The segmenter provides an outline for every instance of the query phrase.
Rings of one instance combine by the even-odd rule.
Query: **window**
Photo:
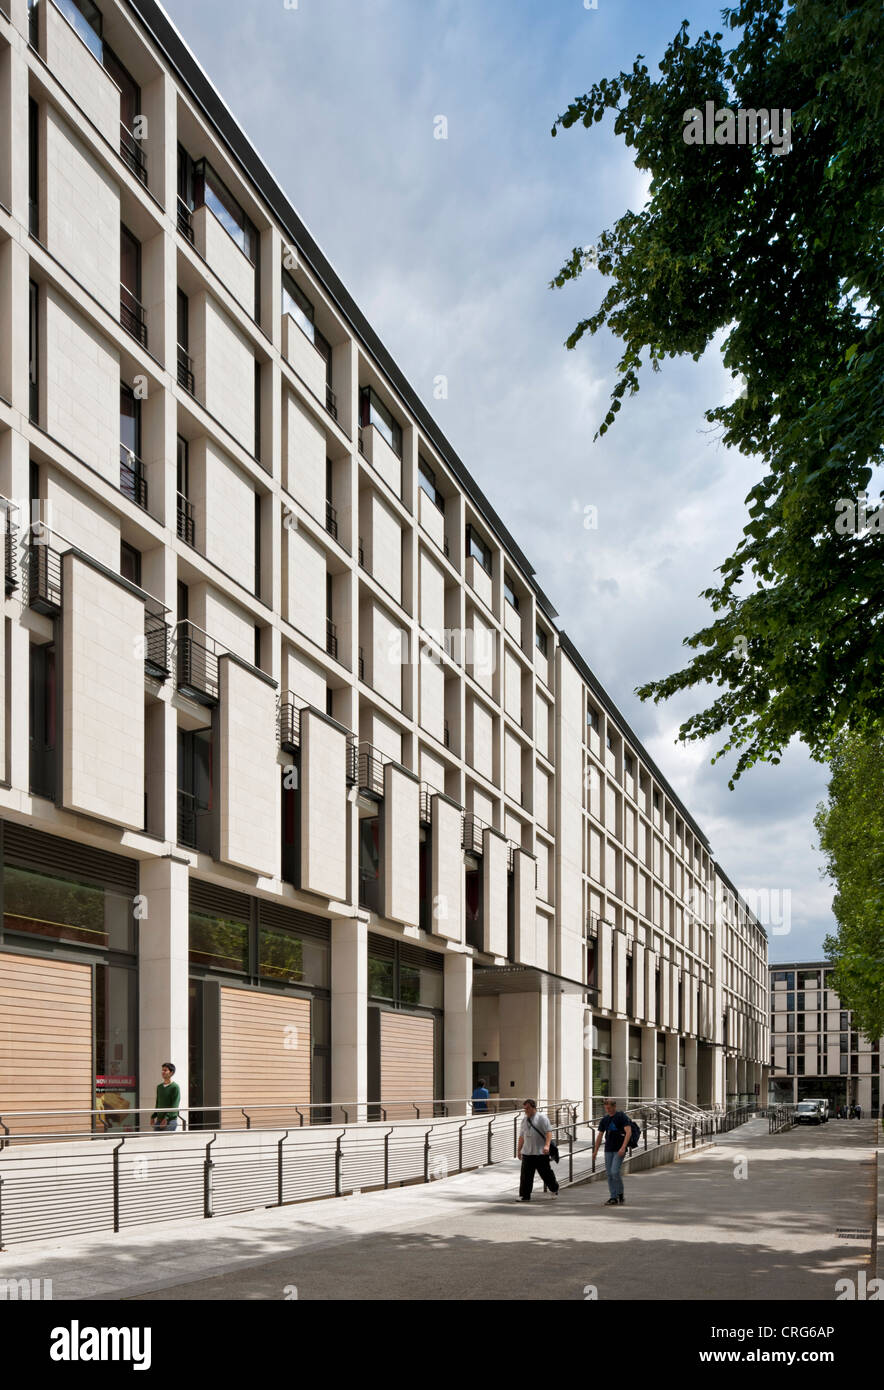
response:
[[[191,965],[243,974],[248,972],[248,940],[249,930],[247,922],[191,910],[189,914],[189,957]]]
[[[311,341],[315,342],[314,306],[287,271],[282,271],[282,301],[283,313],[291,316],[301,330]]]
[[[624,761],[626,774],[630,777],[634,775],[634,760],[631,754],[627,753],[626,752]]]
[[[179,843],[208,852],[210,848],[208,834],[213,803],[213,750],[212,729],[178,730],[178,839]]]
[[[38,286],[34,281],[30,281],[29,286],[29,415],[32,423],[37,424],[39,416],[39,379],[38,364],[39,342],[39,295]]]
[[[505,600],[518,612],[519,607],[519,599],[515,592],[511,578],[505,574],[503,584],[503,591]]]
[[[599,732],[599,713],[591,704],[587,708],[586,721],[588,726],[595,732]]]
[[[659,810],[661,804],[660,793],[655,788],[653,795],[653,805],[655,810]]]
[[[614,751],[614,743],[612,737],[610,733],[606,733],[606,746],[609,751]]]
[[[548,653],[548,640],[547,635],[542,629],[538,627],[535,634],[536,647],[540,652],[543,657],[547,657]]]
[[[120,568],[121,576],[140,587],[141,583],[141,552],[125,542],[121,542],[121,553]]]
[[[34,237],[39,237],[39,109],[37,104],[32,98],[29,102],[29,231]]]
[[[194,207],[205,206],[210,210],[253,265],[257,262],[258,235],[257,230],[238,202],[208,162],[204,158],[192,166],[192,194]]]
[[[55,5],[68,21],[99,62],[103,62],[102,23],[102,15],[98,8],[88,0],[54,0]]]
[[[260,460],[261,452],[261,420],[262,400],[261,377],[261,363],[255,359],[254,366],[254,456],[256,460]]]
[[[390,411],[383,403],[371,387],[364,387],[360,393],[360,414],[359,423],[362,428],[373,425],[398,457],[402,458],[402,430]]]
[[[6,862],[3,869],[3,933],[15,932],[34,937],[130,952],[134,950],[134,921],[129,898],[124,894],[94,883],[72,878],[43,866],[38,868]]]
[[[254,591],[256,596],[260,597],[261,587],[261,572],[262,552],[261,541],[262,537],[261,518],[261,496],[256,492],[254,504]],[[256,661],[256,665],[261,664]]]
[[[56,776],[57,690],[55,648],[52,643],[39,645],[32,643],[30,647],[30,725],[29,729],[30,777],[30,790],[32,794],[54,799],[56,792]]]
[[[378,815],[361,817],[359,824],[359,900],[361,905],[380,912],[380,820]]]
[[[419,467],[418,480],[419,486],[440,511],[444,513],[444,498],[437,489],[435,472],[423,458],[419,455]]]
[[[466,526],[466,546],[467,556],[475,559],[488,574],[492,575],[492,560],[490,548],[486,542],[478,536],[471,525]]]
[[[132,389],[121,383],[120,390],[120,440],[123,450],[140,458],[141,450],[141,400],[136,398]]]
[[[144,311],[141,301],[141,244],[122,223],[120,233],[120,320],[123,327],[147,347],[147,334]]]

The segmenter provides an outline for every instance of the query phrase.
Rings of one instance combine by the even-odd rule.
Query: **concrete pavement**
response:
[[[754,1120],[672,1165],[627,1177],[625,1206],[607,1209],[604,1183],[562,1189],[557,1200],[538,1194],[530,1205],[515,1203],[518,1164],[511,1161],[430,1184],[199,1221],[166,1223],[135,1231],[13,1250],[0,1257],[0,1277],[52,1278],[54,1299],[283,1300],[545,1299],[834,1300],[836,1280],[869,1269],[870,1238],[859,1233],[872,1227],[876,1134],[874,1122],[838,1122],[769,1137],[766,1120]]]

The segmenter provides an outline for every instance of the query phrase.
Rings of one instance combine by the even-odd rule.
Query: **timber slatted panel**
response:
[[[412,1015],[396,1012],[380,1011],[380,1096],[388,1119],[415,1118],[416,1113],[411,1104],[399,1106],[387,1103],[398,1101],[428,1101],[434,1098],[434,1021],[433,1017]],[[430,1107],[420,1106],[421,1114],[431,1113]]]
[[[255,1110],[251,1113],[253,1127],[299,1124],[293,1107],[309,1105],[311,1092],[311,1033],[310,1000],[303,998],[221,987],[221,1106],[275,1106],[279,1109]],[[245,1127],[245,1118],[228,1111],[223,1114],[224,1128]],[[304,1123],[310,1113],[304,1109]]]
[[[93,1108],[92,1047],[92,972],[89,966],[63,961],[0,953],[0,1116],[12,1111],[87,1110]],[[83,1131],[91,1129],[90,1116],[49,1118],[38,1114],[33,1120],[8,1120],[11,1132]]]

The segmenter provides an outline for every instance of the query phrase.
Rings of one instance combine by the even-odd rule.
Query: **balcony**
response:
[[[144,627],[145,645],[145,674],[164,682],[170,673],[169,638],[169,627],[165,619],[167,611],[156,599],[149,598],[145,605]]]
[[[18,552],[17,548],[19,529],[16,519],[18,515],[18,508],[7,499],[0,497],[0,509],[5,515],[5,574],[6,592],[7,598],[18,586]]]
[[[419,818],[421,823],[427,825],[431,825],[432,821],[432,798],[436,793],[436,789],[426,783],[421,783],[420,788],[420,805]]]
[[[124,329],[140,343],[143,347],[147,348],[148,338],[145,312],[144,307],[131,290],[121,283],[120,288],[120,322]]]
[[[336,422],[338,418],[338,412],[336,394],[333,390],[330,384],[326,383],[326,409]]]
[[[219,685],[218,657],[221,650],[212,637],[187,619],[177,623],[176,660],[177,689],[184,695],[202,705],[213,706],[219,702]]]
[[[195,521],[193,505],[180,491],[177,495],[177,536],[191,547],[195,547]]]
[[[195,382],[192,359],[182,345],[177,344],[177,380],[179,385],[191,395],[195,396]]]
[[[358,743],[355,735],[348,735],[346,751],[346,782],[348,786],[355,786],[358,780]]]
[[[120,448],[120,491],[146,512],[148,504],[148,491],[143,462],[134,452],[121,443]]]
[[[121,120],[120,125],[120,153],[123,160],[140,182],[147,185],[147,164],[145,154],[141,147],[141,142],[136,139],[126,125]]]
[[[384,779],[383,768],[386,762],[392,761],[388,755],[384,755],[381,751],[368,744],[358,744],[357,782],[360,791],[376,799],[382,797],[384,792]]]
[[[331,619],[327,619],[326,628],[326,650],[334,659],[338,660],[338,642],[336,626]]]
[[[177,198],[177,227],[179,232],[193,245],[195,241],[192,219],[192,211],[180,197]]]
[[[277,718],[279,746],[281,750],[292,753],[300,747],[300,719],[301,707],[296,703],[294,694],[288,691],[281,694],[278,704]]]
[[[328,499],[326,505],[326,530],[334,539],[338,540],[338,530],[337,511]]]
[[[481,856],[483,852],[483,833],[488,824],[475,815],[468,813],[463,816],[463,824],[462,847],[468,854]]]
[[[60,613],[62,604],[62,587],[61,554],[45,542],[33,540],[28,551],[28,605],[36,611],[54,617]]]

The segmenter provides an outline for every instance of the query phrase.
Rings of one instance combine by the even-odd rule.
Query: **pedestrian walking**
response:
[[[473,1090],[472,1097],[473,1104],[472,1109],[473,1114],[483,1113],[487,1113],[488,1107],[487,1102],[490,1094],[487,1086],[487,1082],[484,1078],[480,1078],[478,1084]]]
[[[524,1116],[521,1123],[517,1151],[521,1164],[519,1201],[526,1202],[531,1200],[535,1173],[539,1173],[546,1188],[554,1199],[558,1196],[559,1186],[551,1165],[550,1154],[552,1139],[552,1127],[547,1116],[538,1112],[535,1099],[527,1099],[523,1102]]]
[[[173,1079],[176,1068],[173,1062],[167,1062],[162,1065],[162,1082],[158,1083],[156,1093],[156,1109],[151,1116],[151,1126],[155,1132],[165,1133],[177,1130],[179,1117],[180,1087]]]
[[[855,1108],[856,1118],[861,1120],[862,1116],[862,1107],[858,1102]]]
[[[593,1151],[594,1160],[603,1138],[605,1145],[605,1163],[609,1192],[609,1198],[605,1205],[624,1205],[624,1187],[621,1175],[621,1168],[632,1132],[632,1126],[627,1114],[617,1109],[614,1099],[605,1099],[605,1113],[598,1125],[598,1132]]]

